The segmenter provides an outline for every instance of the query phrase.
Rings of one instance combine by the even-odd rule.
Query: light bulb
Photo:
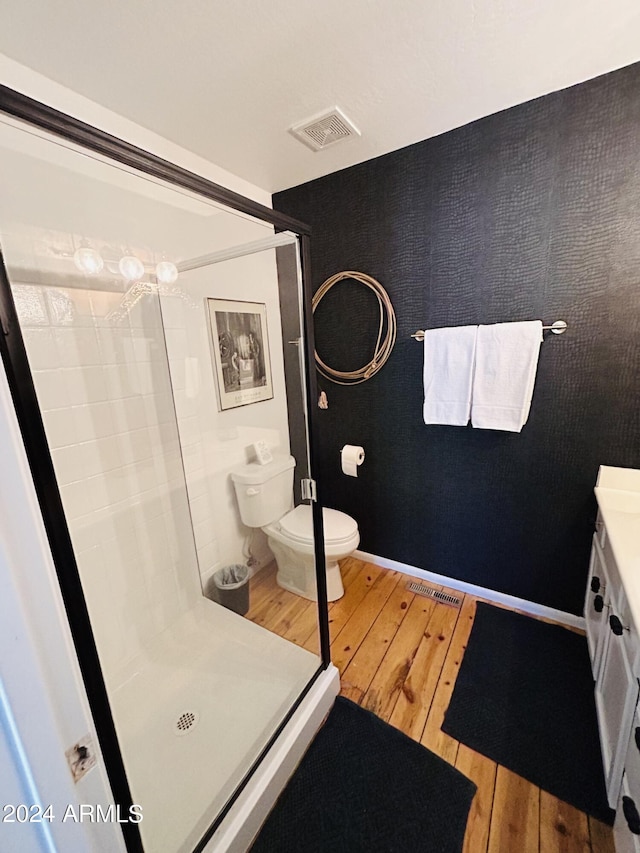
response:
[[[164,284],[172,284],[178,279],[178,270],[175,264],[169,261],[161,261],[156,266],[155,271],[156,277],[158,282]]]
[[[88,275],[97,275],[103,269],[104,263],[101,256],[97,250],[87,247],[80,247],[73,255],[74,264],[78,270]]]
[[[128,281],[135,281],[140,279],[144,274],[144,265],[136,256],[125,256],[120,259],[118,266],[121,275]]]

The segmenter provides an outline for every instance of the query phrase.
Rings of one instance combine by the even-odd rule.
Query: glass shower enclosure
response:
[[[27,101],[18,108],[5,90],[0,108],[0,225],[3,356],[114,795],[123,808],[139,804],[145,818],[124,830],[128,849],[164,853],[202,849],[315,678],[329,663],[324,571],[318,572],[317,653],[313,653],[270,633],[219,602],[220,570],[243,565],[244,575],[257,575],[272,559],[264,533],[241,522],[231,476],[236,468],[257,463],[264,446],[275,458],[291,456],[296,460],[292,504],[301,502],[300,481],[312,478],[310,403],[315,393],[308,355],[313,352],[302,273],[306,249],[303,228],[209,183]],[[320,509],[314,504],[317,565],[324,567]]]

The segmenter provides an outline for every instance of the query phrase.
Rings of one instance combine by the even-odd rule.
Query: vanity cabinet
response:
[[[623,489],[596,487],[600,509],[593,539],[584,611],[589,652],[592,666],[597,714],[607,795],[610,806],[616,810],[615,833],[616,853],[640,853],[640,710],[639,706],[640,640],[638,633],[638,589],[635,584],[640,556],[640,535],[635,537],[636,523],[632,520],[636,505],[640,510],[640,491],[636,495]],[[600,468],[599,487],[604,473],[625,470]]]
[[[640,853],[640,800],[637,795],[640,790],[640,717],[635,713],[624,762],[625,767],[618,800],[614,830],[616,853]]]
[[[595,683],[595,696],[608,800],[614,809],[617,805],[632,721],[638,698],[638,683],[633,673],[632,662],[637,641],[637,633],[631,621],[625,594],[610,548],[601,547],[601,542],[606,543],[607,531],[603,525],[601,533],[597,529],[593,540],[589,581],[585,609],[587,636]]]
[[[600,549],[598,546],[599,536],[597,531],[593,536],[593,541],[584,612],[589,650],[594,678],[597,683],[609,633],[608,614],[611,606],[610,595],[611,589]]]

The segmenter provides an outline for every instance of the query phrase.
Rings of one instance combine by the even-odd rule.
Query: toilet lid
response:
[[[283,532],[293,540],[310,544],[313,540],[312,509],[310,505],[299,505],[280,519],[279,523]],[[333,509],[323,508],[324,537],[326,542],[331,542],[337,544],[350,540],[357,531],[357,524],[353,518],[342,512]]]

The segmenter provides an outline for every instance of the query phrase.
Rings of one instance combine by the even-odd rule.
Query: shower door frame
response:
[[[52,555],[79,664],[114,800],[124,814],[128,814],[133,801],[81,582],[19,321],[0,245],[0,352],[6,373]],[[304,359],[309,457],[310,471],[315,472],[319,456],[316,402],[317,396],[311,299],[310,229],[306,224],[271,209],[4,85],[0,85],[0,112],[137,171],[198,194],[227,208],[273,225],[277,232],[286,230],[295,233],[299,244],[302,285],[302,313],[305,344]],[[204,848],[320,674],[330,666],[328,607],[321,500],[319,493],[312,505],[318,596],[318,615],[321,663],[317,670],[195,848],[194,853]],[[122,823],[122,831],[127,851],[144,852],[138,824]]]

